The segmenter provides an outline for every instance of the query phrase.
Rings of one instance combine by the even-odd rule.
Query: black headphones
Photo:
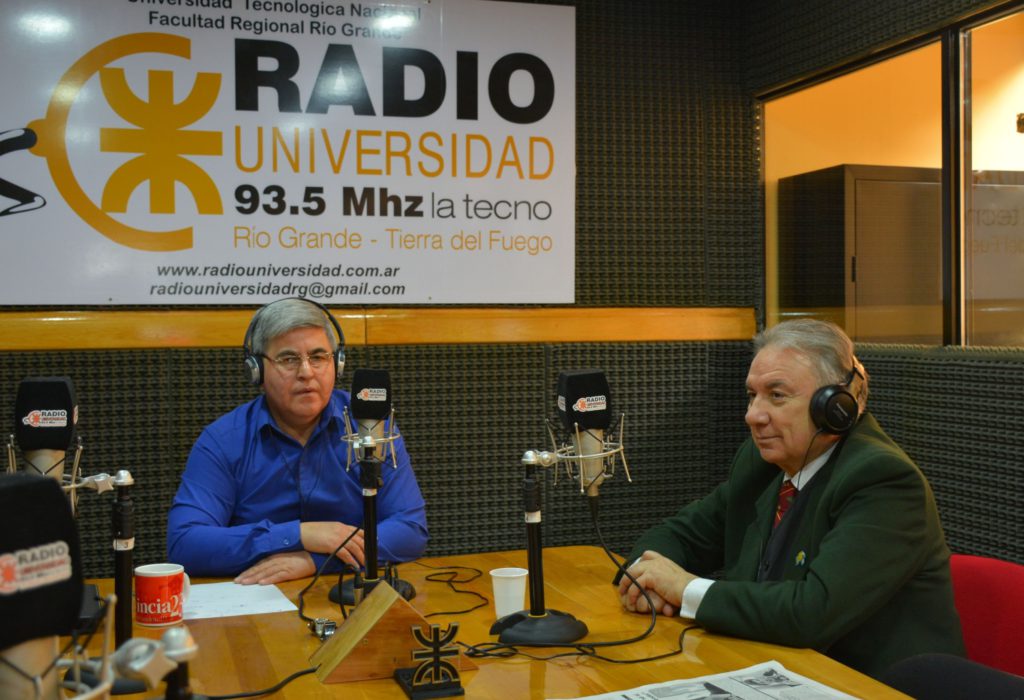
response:
[[[261,355],[254,352],[251,346],[252,337],[259,324],[260,316],[266,308],[281,301],[292,300],[300,300],[308,303],[318,308],[326,317],[334,329],[337,341],[337,345],[334,352],[336,369],[336,380],[343,373],[345,362],[345,343],[343,331],[339,323],[325,306],[313,300],[302,297],[287,297],[267,304],[255,313],[246,331],[243,342],[244,361],[247,378],[253,386],[262,386],[264,379],[264,359]]]
[[[859,369],[855,359],[853,368],[843,383],[825,386],[816,390],[810,402],[810,412],[813,423],[821,432],[837,435],[842,435],[849,431],[856,423],[859,413],[859,404],[853,392],[849,389],[855,377],[859,375],[863,381],[863,375]]]

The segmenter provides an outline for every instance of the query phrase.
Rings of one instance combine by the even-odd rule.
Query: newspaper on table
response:
[[[675,680],[643,686],[632,689],[588,696],[576,700],[768,700],[821,700],[850,699],[854,697],[790,671],[776,661],[770,661],[743,669],[688,679]]]

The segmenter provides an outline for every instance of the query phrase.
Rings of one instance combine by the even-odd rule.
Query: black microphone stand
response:
[[[112,506],[111,515],[114,556],[114,588],[116,601],[114,615],[115,648],[119,648],[133,636],[133,579],[134,575],[133,554],[135,543],[135,520],[134,503],[129,492],[135,483],[131,473],[126,470],[118,470],[111,481],[115,494],[115,500]],[[128,678],[116,678],[109,692],[113,695],[125,695],[143,692],[146,686],[141,680]]]
[[[379,582],[377,555],[378,546],[377,527],[377,493],[382,484],[381,461],[377,454],[372,437],[367,437],[357,450],[360,468],[360,484],[362,488],[365,571],[361,596],[354,601],[357,605],[363,597],[370,593]]]
[[[119,470],[115,475],[113,482],[116,496],[112,509],[112,525],[115,566],[114,586],[116,598],[115,619],[115,647],[119,647],[132,636],[133,602],[133,553],[135,541],[134,527],[135,523],[134,505],[129,490],[135,483],[131,475],[127,470]]]
[[[498,636],[500,643],[525,645],[568,644],[577,641],[588,634],[587,626],[568,612],[545,608],[541,528],[541,482],[536,472],[537,466],[550,466],[556,463],[558,455],[548,452],[537,453],[531,450],[524,454],[522,461],[526,468],[523,484],[523,493],[527,538],[528,578],[530,601],[530,609],[510,614],[497,620],[490,629],[490,634]]]

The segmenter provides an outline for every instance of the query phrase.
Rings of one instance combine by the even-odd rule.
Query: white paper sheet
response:
[[[192,585],[184,607],[184,620],[190,620],[206,618],[257,614],[296,610],[298,608],[274,585],[242,585],[231,582]]]

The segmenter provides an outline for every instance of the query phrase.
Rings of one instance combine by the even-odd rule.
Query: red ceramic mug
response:
[[[167,626],[182,623],[185,600],[188,595],[190,583],[182,565],[169,563],[160,563],[139,566],[135,568],[135,620],[138,624],[146,626]]]

